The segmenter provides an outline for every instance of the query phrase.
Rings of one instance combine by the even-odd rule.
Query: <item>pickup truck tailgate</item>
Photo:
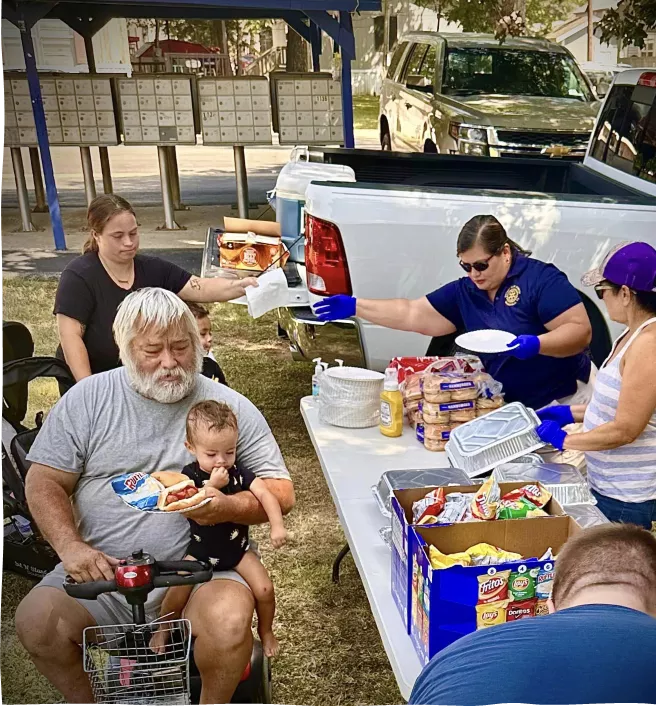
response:
[[[201,272],[201,277],[221,277],[232,278],[236,276],[234,271],[222,269],[219,265],[219,251],[217,237],[221,231],[210,226],[207,233]],[[289,297],[286,307],[309,307],[309,294],[303,278],[296,263],[288,262],[283,269],[289,288]],[[232,301],[237,304],[246,304],[246,298],[242,297]]]

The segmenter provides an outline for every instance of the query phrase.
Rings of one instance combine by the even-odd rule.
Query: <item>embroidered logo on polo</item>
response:
[[[513,306],[517,304],[520,298],[521,292],[521,288],[517,285],[513,285],[509,287],[505,294],[505,302],[507,306]]]

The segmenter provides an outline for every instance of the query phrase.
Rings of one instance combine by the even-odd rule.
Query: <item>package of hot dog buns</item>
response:
[[[195,507],[206,500],[204,489],[196,488],[194,482],[183,474],[173,471],[161,471],[150,474],[142,472],[136,472],[122,475],[115,478],[111,481],[114,492],[128,505],[142,511],[155,512],[182,512]]]

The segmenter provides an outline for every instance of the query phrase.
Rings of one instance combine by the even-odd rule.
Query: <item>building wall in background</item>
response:
[[[366,94],[377,95],[380,91],[386,69],[397,42],[404,34],[414,31],[437,31],[437,15],[433,10],[418,7],[408,0],[388,0],[389,4],[387,24],[389,51],[385,62],[385,23],[386,13],[363,12],[353,17],[353,24],[356,47],[356,58],[352,65],[354,95]],[[321,69],[329,72],[332,67],[333,42],[323,33]],[[443,32],[461,32],[459,25],[451,24],[441,19],[439,30]],[[383,11],[386,4],[384,0]]]
[[[33,27],[32,34],[36,54],[37,68],[42,71],[88,72],[83,38],[59,19],[45,19],[40,21]],[[111,19],[93,38],[97,72],[111,72],[132,74],[128,43],[126,19]],[[24,70],[25,66],[19,30],[7,20],[2,19],[2,41],[3,65],[5,70]]]

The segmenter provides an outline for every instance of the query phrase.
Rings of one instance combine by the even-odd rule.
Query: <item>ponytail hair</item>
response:
[[[101,234],[110,219],[117,214],[127,212],[137,217],[130,203],[122,197],[115,194],[105,194],[96,197],[89,206],[87,212],[87,224],[89,231],[89,235],[83,245],[82,252],[84,254],[98,251],[98,244],[93,232]]]
[[[507,243],[514,258],[515,254],[530,256],[531,252],[524,249],[508,237],[507,232],[497,218],[492,215],[479,215],[472,218],[464,225],[459,234],[457,242],[457,255],[459,256],[479,243],[488,255],[494,255],[500,252]]]

